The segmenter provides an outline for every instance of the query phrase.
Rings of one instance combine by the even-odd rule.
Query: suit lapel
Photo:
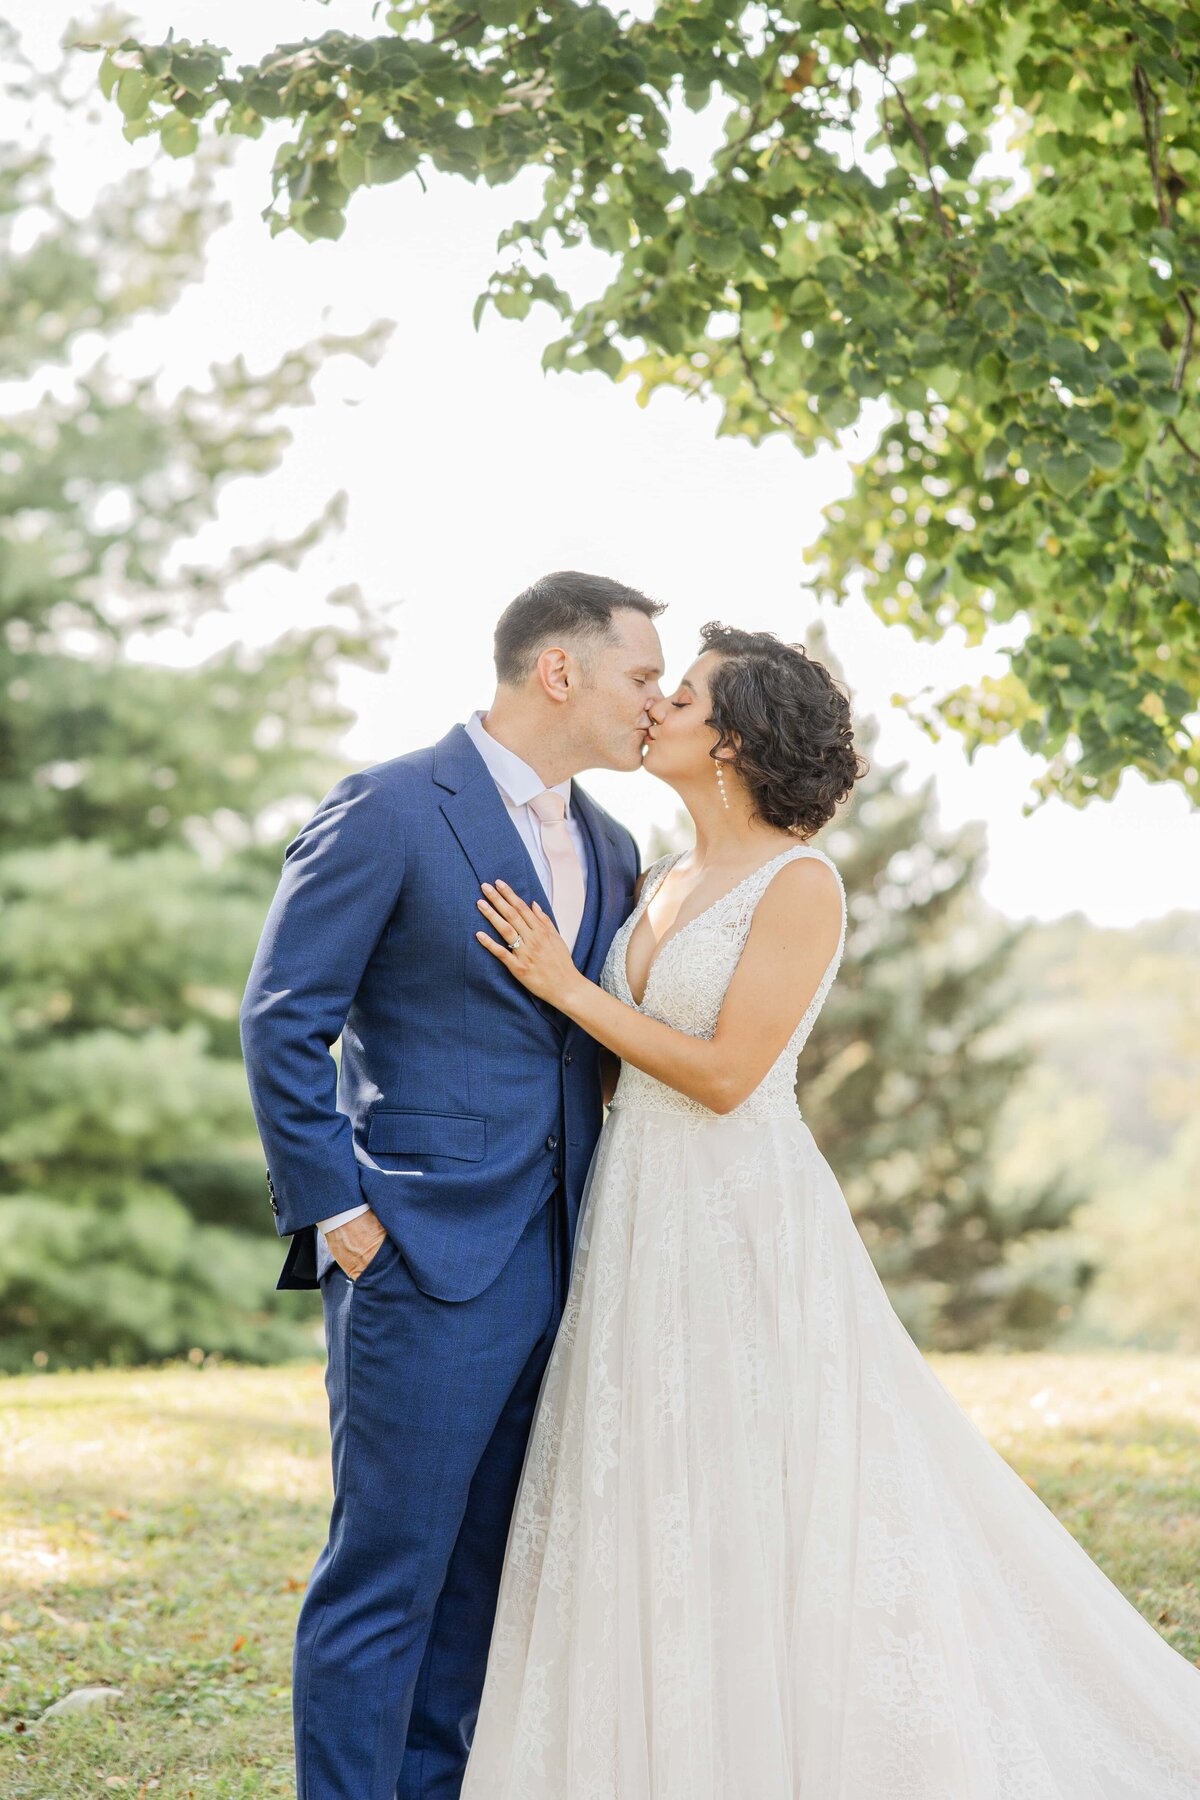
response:
[[[552,917],[553,907],[494,780],[463,726],[457,723],[434,747],[433,780],[444,789],[440,807],[479,882],[503,879],[530,903],[535,898]],[[579,817],[589,862],[584,911],[573,952],[573,962],[588,979],[596,980],[609,942],[624,917],[626,904],[619,844],[613,829],[576,781],[572,782],[572,805]],[[562,1032],[571,1023],[549,1003],[529,994],[530,1001]]]
[[[457,724],[434,748],[434,781],[447,790],[441,798],[441,809],[479,882],[504,880],[530,904],[536,898],[548,913],[553,909],[496,784],[463,727]],[[547,1002],[530,994],[530,1002],[561,1032],[564,1024],[563,1015]],[[478,928],[488,928],[481,914]]]
[[[572,959],[581,973],[586,971],[589,953],[595,938],[597,925],[601,910],[602,873],[594,833],[579,804],[579,791],[573,784],[571,804],[579,823],[586,864],[586,879],[584,908],[572,950]]]
[[[534,898],[550,913],[550,902],[522,840],[512,821],[501,795],[485,771],[486,777],[442,798],[441,809],[480,882],[503,879],[516,889],[529,904]]]

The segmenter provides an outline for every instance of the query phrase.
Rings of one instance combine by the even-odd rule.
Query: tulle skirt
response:
[[[1157,1635],[973,1425],[927,1366],[891,1308],[833,1174],[797,1110],[759,1121],[617,1107],[610,1112],[590,1168],[567,1310],[546,1375],[511,1528],[486,1681],[462,1800],[1166,1800],[1200,1797],[1200,1673]]]

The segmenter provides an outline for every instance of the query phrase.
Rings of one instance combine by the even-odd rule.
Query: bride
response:
[[[695,822],[696,846],[653,863],[595,985],[580,976],[550,918],[502,885],[484,887],[482,940],[532,992],[553,1003],[619,1058],[619,1078],[589,1172],[567,1308],[546,1375],[511,1527],[486,1678],[462,1800],[1195,1800],[1200,1794],[1200,1674],[1157,1635],[959,1409],[925,1363],[890,1306],[837,1183],[795,1104],[796,1060],[835,977],[846,933],[845,897],[836,865],[809,841],[861,777],[847,700],[823,666],[769,635],[709,625],[701,652],[671,699],[654,702],[646,768],[678,792]]]

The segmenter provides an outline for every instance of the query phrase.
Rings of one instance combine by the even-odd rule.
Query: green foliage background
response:
[[[187,546],[231,479],[270,476],[287,450],[287,409],[308,402],[323,356],[378,353],[381,334],[296,348],[263,373],[234,362],[180,393],[120,374],[120,335],[196,280],[219,213],[213,145],[181,169],[132,174],[79,221],[56,204],[52,153],[21,112],[58,94],[61,130],[71,129],[70,80],[37,82],[11,57],[10,142],[0,147],[0,367],[9,381],[0,418],[0,792],[0,1037],[9,1074],[0,1097],[0,1368],[151,1359],[189,1352],[260,1360],[314,1349],[312,1297],[275,1293],[281,1248],[270,1221],[237,1044],[236,1005],[291,825],[341,771],[338,670],[347,659],[381,665],[384,636],[353,589],[333,595],[329,626],[182,671],[130,659],[130,639],[222,607],[247,574],[292,569],[340,516],[341,496],[292,541],[246,545],[216,567],[194,560]],[[1200,953],[1184,916],[1164,942],[1155,927],[1104,935],[1078,919],[1019,932],[979,906],[980,833],[940,831],[929,791],[904,793],[898,769],[876,769],[830,841],[854,899],[853,932],[843,972],[801,1067],[800,1103],[837,1170],[898,1307],[923,1343],[1037,1342],[1052,1333],[1194,1346],[1196,1026],[1174,1011]],[[558,154],[594,154],[590,108],[631,105],[621,71],[634,34],[603,38],[596,95],[545,78],[515,94],[507,60],[520,49],[517,14],[444,33],[402,83],[409,147],[459,173],[491,142],[483,172],[507,179],[540,141],[554,184]],[[167,122],[162,95],[188,124],[167,146],[191,153],[206,111],[239,128],[347,104],[355,140],[364,121],[346,63],[385,110],[409,29],[432,27],[436,8],[395,8],[386,56],[325,39],[270,61],[276,101],[205,54],[171,46],[157,72],[130,46],[107,65],[132,136]],[[660,283],[664,306],[719,260],[679,179],[659,215],[630,213],[632,189],[588,200],[575,171],[558,222],[653,269],[657,238],[689,246]],[[657,13],[664,95],[671,56],[687,41],[714,82],[728,63],[747,84],[760,47],[700,41],[700,7]],[[794,103],[833,104],[820,30],[799,63],[776,69]],[[631,262],[598,312],[572,314],[574,337],[606,365]],[[287,218],[313,230],[309,140],[282,149]],[[751,152],[731,134],[724,179],[746,194],[785,151]],[[724,429],[751,430],[763,363],[727,393]],[[495,113],[487,132],[435,103],[452,79]],[[627,169],[649,180],[662,113],[649,105]],[[540,32],[596,33],[582,5],[535,23]],[[884,181],[901,219],[923,192],[913,171]],[[515,263],[492,290],[501,309],[527,310]],[[805,448],[836,429],[813,388]],[[836,146],[818,135],[813,140],[834,202]],[[642,371],[650,389],[667,369],[665,341]],[[385,156],[361,172],[371,182],[403,172]],[[1185,649],[1188,618],[1158,609]],[[943,237],[929,219],[888,228]],[[874,292],[865,261],[843,278]],[[699,73],[686,90],[697,105],[709,91]],[[675,376],[705,369],[690,349]],[[470,58],[496,65],[480,86]],[[1145,1054],[1129,1057],[1131,1018]]]
[[[881,431],[847,501],[831,505],[811,560],[819,592],[837,601],[859,588],[879,614],[931,639],[957,624],[977,644],[990,623],[1020,618],[1028,627],[1004,674],[932,698],[900,696],[932,736],[956,731],[970,752],[1013,734],[1048,761],[1033,790],[1078,804],[1113,793],[1126,767],[1200,797],[1200,608],[1196,315],[1200,300],[1200,11],[1131,0],[874,0],[813,0],[730,6],[723,0],[663,0],[645,20],[590,0],[543,6],[532,0],[404,0],[381,10],[377,36],[329,30],[235,69],[219,45],[127,40],[105,57],[100,78],[134,138],[156,132],[172,157],[194,150],[205,122],[234,135],[278,131],[270,228],[336,239],[355,191],[433,169],[499,185],[528,167],[544,174],[541,210],[501,234],[499,265],[481,301],[516,319],[543,301],[565,322],[546,366],[637,377],[643,402],[660,386],[720,396],[723,432],[752,439],[782,431],[807,455],[862,419]],[[671,159],[671,106],[705,107],[714,97],[726,110],[720,144],[698,178]],[[584,241],[612,254],[613,278],[601,294],[569,293],[560,251]]]
[[[66,133],[79,108],[70,77],[34,78],[5,33],[7,141],[0,145],[0,369],[9,380],[0,414],[0,723],[0,1171],[0,1368],[157,1358],[191,1350],[258,1358],[311,1349],[307,1308],[273,1289],[283,1250],[273,1233],[238,1044],[237,1005],[287,836],[286,821],[342,772],[335,747],[350,718],[335,695],[339,665],[381,656],[381,631],[367,628],[360,596],[338,594],[343,623],[286,635],[264,653],[236,647],[186,671],[130,659],[130,638],[197,618],[253,570],[293,568],[340,516],[341,497],[291,541],[246,545],[219,567],[189,560],[188,544],[231,479],[275,471],[288,444],[287,409],[308,402],[323,357],[338,350],[373,357],[381,339],[310,344],[259,374],[237,361],[178,394],[120,373],[121,331],[170,305],[201,270],[205,242],[221,218],[209,165],[187,183],[133,174],[78,220],[57,202],[51,145],[39,141],[38,122],[51,115]]]

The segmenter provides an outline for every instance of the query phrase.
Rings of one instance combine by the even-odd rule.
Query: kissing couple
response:
[[[846,695],[822,664],[767,632],[706,624],[697,657],[667,693],[655,601],[610,579],[564,571],[541,578],[506,607],[495,628],[496,697],[433,744],[339,780],[290,844],[241,1005],[242,1040],[277,1231],[291,1240],[278,1287],[321,1289],[335,1497],[329,1527],[300,1608],[294,1651],[293,1707],[298,1800],[992,1800],[1195,1800],[1200,1791],[1200,1675],[1138,1613],[952,1401],[896,1317],[797,1100],[797,1059],[837,972],[848,922],[841,874],[813,840],[864,774]],[[695,844],[642,868],[636,841],[574,779],[589,768],[645,771],[673,788],[693,820]]]

